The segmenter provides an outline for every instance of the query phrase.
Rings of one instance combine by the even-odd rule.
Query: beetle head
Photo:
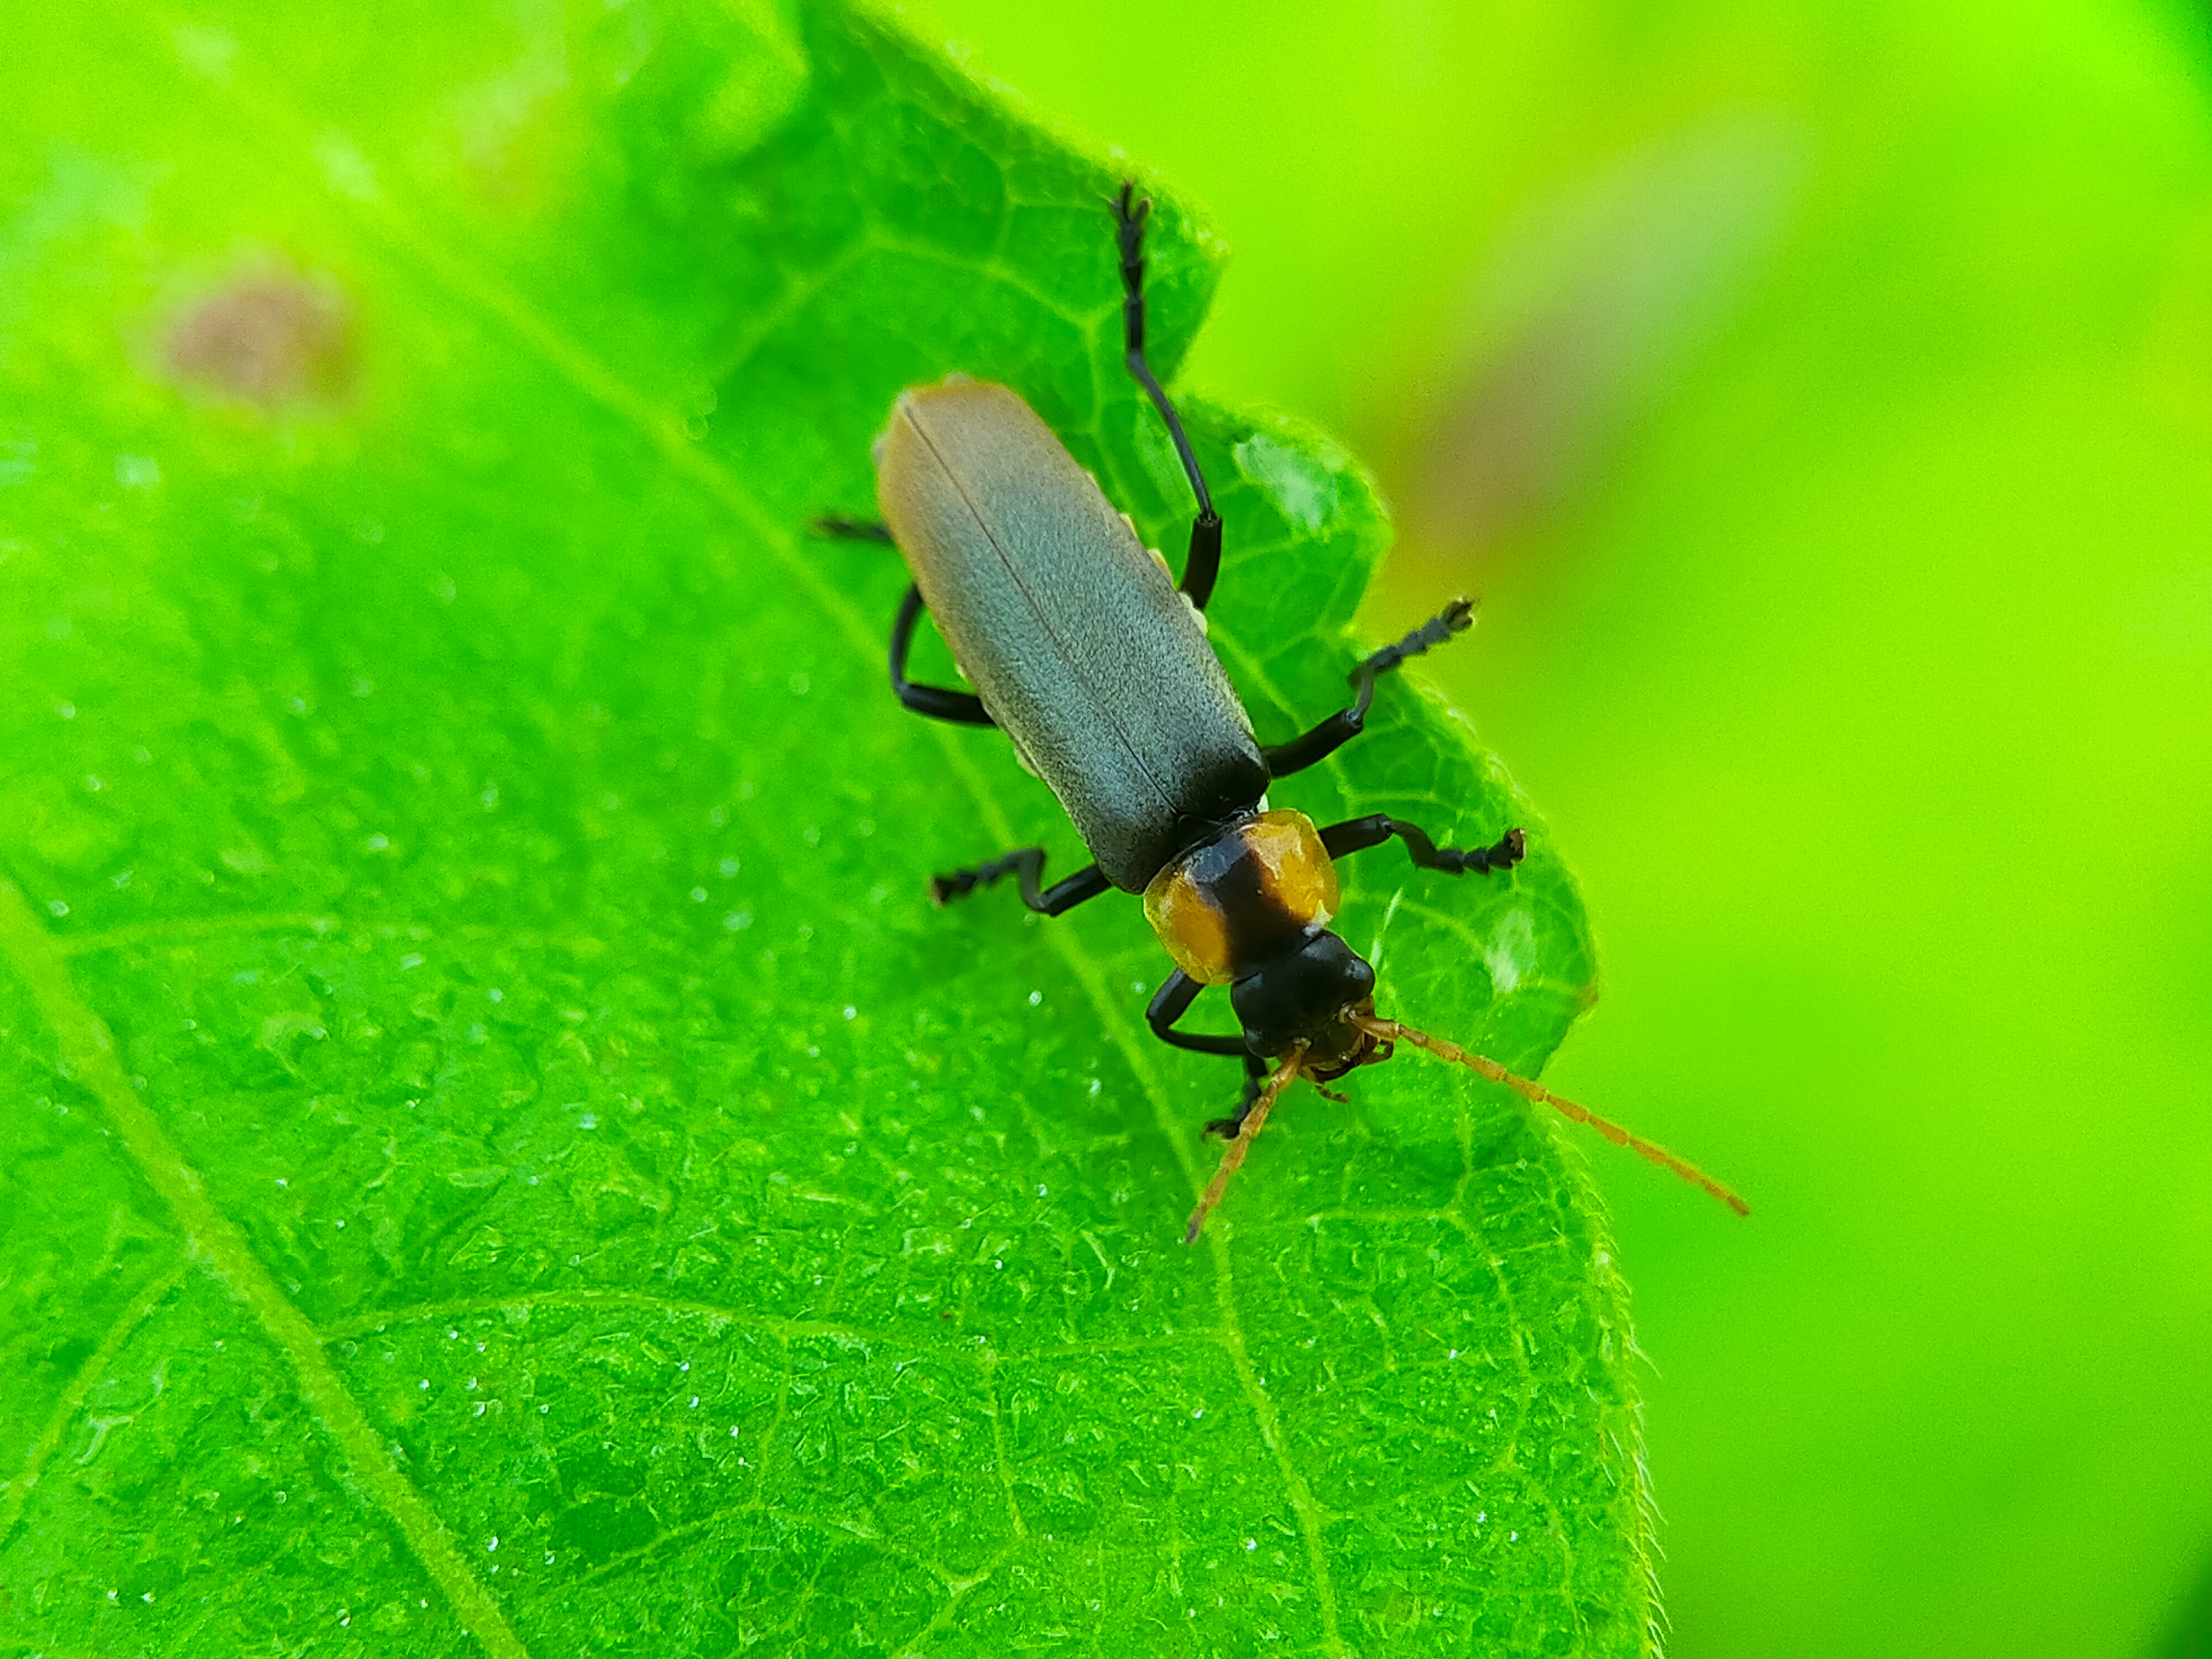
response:
[[[1233,983],[1231,998],[1250,1051],[1263,1057],[1286,1054],[1295,1043],[1305,1045],[1301,1073],[1325,1082],[1382,1055],[1376,1038],[1355,1022],[1354,1015],[1372,1015],[1375,975],[1372,968],[1334,933],[1316,929],[1297,950],[1274,958]]]

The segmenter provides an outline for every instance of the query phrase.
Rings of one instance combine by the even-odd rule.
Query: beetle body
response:
[[[902,393],[878,449],[878,504],[932,615],[988,712],[1055,794],[1111,884],[1139,893],[1173,856],[1259,799],[1269,778],[1249,719],[1189,605],[1097,483],[1023,399],[1005,386],[958,378]]]
[[[1372,969],[1326,927],[1337,902],[1338,880],[1320,832],[1303,813],[1261,809],[1270,775],[1245,712],[1188,602],[1097,485],[1026,403],[1007,387],[960,376],[901,393],[876,452],[879,507],[929,611],[988,713],[1055,794],[1109,883],[1146,896],[1146,915],[1178,966],[1196,984],[1229,984],[1252,1054],[1264,1058],[1302,1042],[1323,1077],[1356,1066],[1374,1044],[1340,1016],[1346,1008],[1371,1008]]]
[[[1300,1075],[1322,1085],[1409,1042],[1557,1107],[1739,1205],[1732,1194],[1686,1165],[1486,1059],[1375,1015],[1373,969],[1328,927],[1339,899],[1335,859],[1398,838],[1419,868],[1454,875],[1511,870],[1526,851],[1518,828],[1488,847],[1438,848],[1419,826],[1378,813],[1319,829],[1301,812],[1267,806],[1268,784],[1312,765],[1362,732],[1378,678],[1468,627],[1473,609],[1462,600],[1354,669],[1355,702],[1285,744],[1263,746],[1206,635],[1201,615],[1218,574],[1222,529],[1188,435],[1144,358],[1142,227],[1147,208],[1126,185],[1115,204],[1124,289],[1125,363],[1164,421],[1199,506],[1180,585],[1050,429],[1013,390],[957,375],[900,393],[875,452],[881,525],[828,518],[823,532],[896,543],[915,579],[893,626],[888,668],[894,695],[915,713],[958,724],[999,726],[1056,795],[1097,862],[1042,889],[1044,849],[1034,846],[933,879],[939,903],[1012,874],[1031,910],[1055,915],[1112,888],[1144,895],[1146,916],[1176,964],[1146,1009],[1151,1030],[1172,1047],[1240,1059],[1247,1083],[1237,1115],[1206,1125],[1232,1143],[1185,1233],[1194,1240],[1283,1087]],[[974,691],[914,684],[906,676],[912,637],[926,608]],[[1176,1030],[1201,988],[1226,985],[1242,1032],[1234,1036]]]

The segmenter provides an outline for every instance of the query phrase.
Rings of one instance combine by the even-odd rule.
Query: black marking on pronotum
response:
[[[1698,1183],[1741,1212],[1741,1200],[1688,1165],[1486,1059],[1375,1014],[1373,969],[1328,926],[1339,901],[1334,860],[1398,838],[1417,867],[1450,875],[1510,871],[1526,854],[1523,830],[1504,827],[1494,843],[1440,848],[1419,826],[1379,813],[1318,829],[1301,812],[1263,805],[1268,784],[1313,765],[1363,732],[1379,678],[1471,626],[1474,607],[1461,599],[1353,670],[1352,703],[1285,744],[1263,745],[1205,635],[1201,616],[1218,578],[1223,532],[1193,446],[1145,356],[1142,232],[1150,206],[1126,184],[1112,203],[1124,295],[1125,364],[1164,421],[1198,506],[1180,587],[1042,420],[1011,389],[957,374],[901,393],[875,451],[882,523],[842,517],[817,520],[821,534],[894,542],[914,575],[892,629],[888,668],[894,694],[909,710],[945,721],[1000,727],[1060,799],[1096,862],[1046,889],[1038,846],[934,878],[932,896],[941,904],[1012,875],[1030,909],[1054,916],[1112,888],[1144,895],[1147,915],[1176,965],[1149,1004],[1150,1029],[1169,1045],[1238,1059],[1247,1076],[1237,1115],[1206,1126],[1230,1141],[1219,1171],[1189,1218],[1185,1242],[1194,1240],[1283,1090],[1301,1076],[1319,1087],[1409,1042],[1549,1104]],[[912,637],[926,609],[974,690],[920,685],[906,673]],[[1227,985],[1241,1036],[1176,1030],[1202,987]]]

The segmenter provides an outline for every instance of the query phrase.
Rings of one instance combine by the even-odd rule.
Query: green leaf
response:
[[[136,9],[46,8],[21,19],[4,67],[0,224],[0,1640],[41,1652],[1645,1652],[1655,1618],[1624,1297],[1577,1156],[1518,1099],[1413,1054],[1351,1079],[1349,1105],[1293,1093],[1199,1248],[1178,1243],[1236,1069],[1142,1036],[1141,1004],[1166,967],[1133,902],[1108,900],[1048,926],[995,890],[941,914],[921,902],[927,874],[1036,838],[1066,872],[1081,849],[996,734],[918,723],[884,694],[882,643],[905,576],[886,550],[809,539],[812,514],[871,508],[868,441],[899,386],[960,369],[1018,386],[1162,548],[1181,548],[1189,501],[1156,422],[1121,373],[1107,167],[1035,128],[872,18],[740,4],[587,9],[500,27],[433,7],[326,21],[240,5],[154,27]],[[1386,686],[1369,737],[1276,793],[1321,818],[1388,809],[1463,845],[1528,823],[1533,855],[1507,878],[1419,878],[1391,848],[1349,865],[1343,930],[1382,973],[1384,1010],[1534,1069],[1589,999],[1594,967],[1578,898],[1526,804],[1410,674]],[[1213,634],[1266,738],[1285,736],[1342,701],[1352,613],[1388,534],[1369,483],[1339,450],[1292,423],[1188,404],[1231,537]],[[1164,373],[1204,311],[1218,255],[1171,196],[1153,228],[1154,341]]]

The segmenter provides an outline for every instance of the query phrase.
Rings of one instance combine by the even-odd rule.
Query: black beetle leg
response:
[[[1111,884],[1094,863],[1066,878],[1047,890],[1040,890],[1041,874],[1047,854],[1042,847],[1019,848],[992,861],[932,878],[932,899],[940,906],[1012,873],[1018,877],[1021,897],[1029,909],[1047,915],[1057,915],[1111,889]]]
[[[1143,227],[1151,208],[1150,199],[1135,199],[1133,183],[1125,182],[1113,203],[1118,233],[1121,276],[1124,288],[1125,365],[1163,417],[1194,495],[1198,507],[1181,589],[1201,612],[1207,604],[1218,580],[1222,546],[1223,522],[1215,509],[1195,455],[1175,408],[1146,362],[1145,346]]]
[[[1416,867],[1455,874],[1507,870],[1520,862],[1526,854],[1526,836],[1520,828],[1510,829],[1495,845],[1471,849],[1438,848],[1427,833],[1412,823],[1379,814],[1330,825],[1321,832],[1323,845],[1332,858],[1340,858],[1380,845],[1395,836],[1404,842]]]
[[[1272,779],[1301,771],[1324,758],[1362,731],[1373,699],[1376,678],[1413,657],[1420,655],[1472,625],[1474,606],[1462,598],[1400,640],[1373,653],[1357,665],[1350,677],[1357,692],[1354,705],[1328,718],[1308,732],[1284,744],[1263,748],[1262,755]]]

